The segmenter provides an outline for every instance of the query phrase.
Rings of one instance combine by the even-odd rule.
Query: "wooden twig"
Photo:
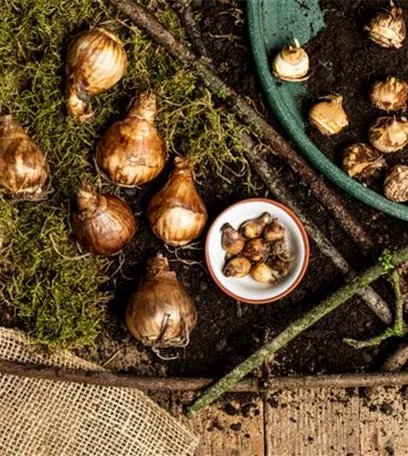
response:
[[[290,342],[313,325],[346,302],[359,291],[367,286],[380,277],[388,272],[390,268],[396,268],[403,262],[408,260],[408,247],[404,247],[392,253],[387,257],[388,269],[384,268],[381,260],[354,279],[348,284],[342,287],[330,297],[322,302],[304,315],[288,326],[275,338],[263,346],[252,355],[236,367],[225,376],[207,389],[188,410],[188,416],[193,416],[198,410],[210,404],[242,379],[255,368],[259,366],[284,347]]]
[[[84,371],[56,367],[21,364],[5,360],[0,360],[0,374],[17,376],[23,378],[32,378],[44,380],[114,387],[131,388],[147,391],[199,391],[213,383],[215,379],[205,378],[173,378],[141,377],[125,374],[102,371]],[[379,372],[368,374],[344,374],[295,377],[276,377],[267,382],[257,378],[244,380],[232,386],[228,391],[236,393],[259,393],[277,390],[330,387],[331,388],[366,387],[383,386],[396,386],[408,384],[408,372],[396,373]]]
[[[202,36],[198,25],[194,17],[194,13],[191,4],[191,0],[170,0],[170,3],[174,9],[177,13],[190,41],[193,48],[196,53],[201,57],[205,57],[209,66],[211,66],[211,60],[208,53],[205,45],[202,39]]]
[[[236,115],[254,131],[265,143],[269,145],[276,155],[286,160],[289,165],[310,188],[313,194],[332,214],[341,223],[341,227],[347,232],[349,236],[357,242],[361,248],[371,248],[375,245],[369,235],[353,216],[349,213],[343,202],[323,177],[316,173],[313,169],[274,128],[270,125],[241,97],[208,68],[205,58],[199,58],[182,42],[178,40],[165,28],[144,8],[131,0],[109,0],[111,4],[115,6],[126,15],[139,27],[166,49],[173,56],[191,67],[206,86],[210,90],[220,99],[224,101]]]
[[[396,351],[391,354],[387,359],[384,364],[381,370],[383,371],[392,372],[398,371],[400,369],[408,362],[408,342],[404,342],[399,345]]]
[[[255,143],[249,135],[243,134],[243,141],[247,149],[247,158],[252,167],[257,173],[270,192],[279,200],[285,203],[288,207],[294,211],[305,226],[310,236],[314,241],[322,254],[329,258],[333,263],[343,274],[347,280],[352,279],[356,274],[342,255],[319,228],[310,218],[306,216],[296,199],[293,197],[284,181],[279,175],[260,154],[255,147]],[[367,287],[357,293],[366,305],[386,324],[390,324],[392,320],[392,314],[386,303],[383,300],[371,287]]]
[[[342,340],[356,349],[360,349],[375,346],[377,346],[385,340],[392,337],[402,337],[405,335],[406,331],[405,325],[403,317],[404,302],[400,286],[400,275],[398,269],[395,269],[392,274],[393,287],[396,299],[394,324],[390,327],[387,328],[379,335],[366,340],[359,340],[348,338]]]

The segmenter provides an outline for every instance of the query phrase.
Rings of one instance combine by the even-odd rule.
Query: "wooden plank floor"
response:
[[[369,400],[359,395],[357,390],[331,389],[319,389],[279,392],[262,397],[253,396],[245,397],[244,405],[238,403],[234,397],[214,404],[190,421],[183,417],[181,405],[188,397],[176,400],[171,398],[163,403],[170,403],[170,410],[202,438],[197,455],[202,456],[408,456],[408,400],[399,388],[380,388],[371,393]]]

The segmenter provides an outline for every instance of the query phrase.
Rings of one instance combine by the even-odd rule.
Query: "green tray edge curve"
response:
[[[293,111],[293,97],[297,90],[301,94],[302,84],[284,83],[284,85],[297,85],[298,89],[282,91],[279,87],[280,83],[271,75],[269,60],[266,48],[263,24],[262,20],[264,7],[264,0],[247,0],[247,20],[249,36],[254,60],[258,75],[260,81],[267,99],[276,116],[292,140],[314,166],[328,178],[349,194],[362,201],[372,207],[400,219],[408,221],[408,206],[399,203],[395,203],[369,189],[350,177],[321,152],[319,148],[311,141],[299,123],[298,113]],[[270,8],[271,3],[276,12],[276,21],[280,18],[279,11],[287,6],[289,0],[274,0],[268,3]],[[276,30],[282,30],[276,22]],[[316,34],[320,30],[315,30]],[[302,44],[306,43],[303,39]]]

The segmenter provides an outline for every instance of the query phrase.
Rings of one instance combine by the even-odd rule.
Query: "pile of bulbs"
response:
[[[408,144],[408,120],[396,114],[406,110],[408,95],[408,82],[391,75],[383,80],[374,82],[370,88],[369,97],[373,105],[388,114],[379,117],[371,124],[368,133],[370,145],[362,142],[355,143],[345,148],[343,158],[343,168],[350,176],[359,180],[365,185],[369,185],[373,180],[378,178],[387,165],[382,155],[398,152]],[[369,38],[378,45],[384,48],[402,48],[406,35],[406,29],[402,11],[391,0],[389,8],[376,13],[365,27]],[[324,97],[310,109],[308,116],[309,123],[319,130],[321,134],[329,136],[338,134],[349,125],[348,117],[343,105],[343,97],[338,94],[331,94]],[[272,65],[274,74],[283,81],[299,82],[308,79],[310,75],[309,58],[306,52],[295,39],[294,42],[286,45],[274,59]],[[408,202],[408,166],[400,163],[387,171],[384,183],[384,195],[393,202]]]
[[[143,92],[132,105],[126,117],[109,127],[97,143],[95,160],[97,171],[104,178],[121,187],[137,188],[152,181],[163,171],[167,158],[165,144],[155,126],[156,106],[156,95],[151,92]],[[136,291],[129,303],[126,319],[129,330],[139,340],[155,349],[170,346],[185,346],[189,340],[189,334],[196,324],[197,316],[193,301],[170,268],[167,260],[159,254],[149,261],[146,280]],[[90,121],[94,115],[90,105],[91,97],[110,89],[122,78],[127,66],[127,56],[120,39],[110,31],[98,27],[76,35],[68,50],[66,66],[67,84],[67,112],[80,122]],[[207,210],[195,186],[193,165],[183,158],[177,157],[174,161],[174,169],[166,184],[148,203],[147,216],[152,231],[166,244],[174,246],[184,246],[202,234],[207,220]],[[126,202],[117,196],[109,194],[98,194],[89,183],[84,182],[77,194],[77,209],[72,218],[73,231],[81,249],[99,255],[116,255],[131,241],[136,231],[137,223],[134,214]],[[10,115],[0,116],[0,191],[11,197],[33,201],[45,198],[50,186],[50,166],[46,156],[30,138],[20,124]]]
[[[221,228],[222,234],[221,240],[223,249],[226,251],[226,263],[222,273],[228,277],[242,278],[249,274],[255,281],[275,285],[279,279],[286,276],[289,272],[293,262],[294,258],[290,256],[285,237],[285,229],[276,218],[271,221],[271,215],[265,211],[259,218],[244,222],[238,230],[234,229],[229,223],[225,223]]]

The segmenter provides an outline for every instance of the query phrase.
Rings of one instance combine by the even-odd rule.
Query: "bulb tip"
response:
[[[147,279],[151,279],[155,278],[158,274],[165,272],[171,272],[171,271],[168,259],[162,254],[160,253],[153,257],[152,257],[148,260],[147,267]]]
[[[153,121],[156,115],[157,109],[157,99],[156,94],[152,91],[147,90],[142,92],[140,96],[136,99],[132,106],[130,110],[130,115],[137,116],[147,121]]]
[[[92,186],[88,181],[84,181],[81,185],[77,193],[77,201],[78,207],[82,210],[86,210],[93,209],[97,204],[98,196],[95,190]]]

